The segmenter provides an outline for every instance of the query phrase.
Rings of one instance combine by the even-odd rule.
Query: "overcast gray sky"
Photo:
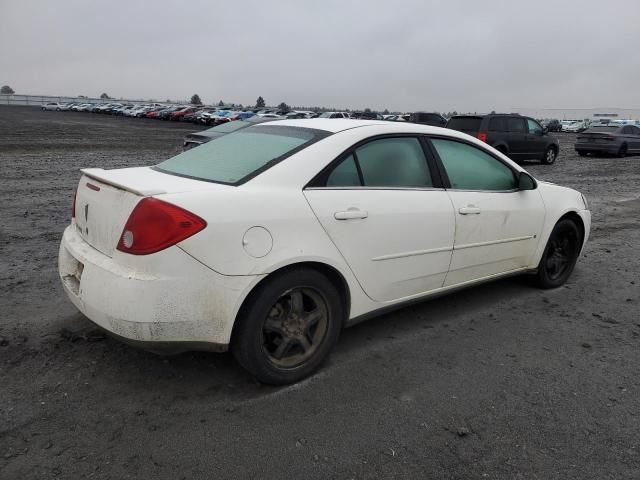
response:
[[[162,0],[0,0],[0,84],[9,84],[17,93],[96,96],[105,91],[112,96],[133,98],[184,99],[197,92],[206,103],[222,100],[252,105],[260,94],[270,104],[286,103],[299,106],[327,106],[399,110],[476,111],[502,110],[518,107],[556,108],[640,107],[640,0],[493,1],[359,0],[166,1]]]

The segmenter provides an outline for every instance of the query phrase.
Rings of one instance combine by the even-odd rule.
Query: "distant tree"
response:
[[[370,108],[366,108],[365,107],[364,112],[369,113],[371,112],[371,109]]]
[[[13,89],[10,86],[6,85],[5,85],[0,88],[0,94],[13,94],[15,93]]]
[[[220,107],[224,106],[224,103],[221,99],[218,104],[219,108]]]
[[[195,94],[191,96],[190,103],[194,105],[202,105],[202,102],[198,94]]]
[[[384,115],[389,114],[389,110],[385,108],[383,112]]]
[[[264,108],[265,106],[265,101],[262,96],[259,96],[256,101],[256,108]]]
[[[278,105],[278,109],[284,112],[288,112],[290,111],[290,107],[284,102],[283,102]]]
[[[100,99],[111,99],[111,98],[107,93],[103,93],[100,95]]]

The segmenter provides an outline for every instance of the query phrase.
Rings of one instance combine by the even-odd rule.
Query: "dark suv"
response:
[[[485,142],[516,161],[529,160],[539,160],[544,164],[553,164],[559,152],[559,141],[553,136],[534,119],[516,114],[491,114],[484,115],[458,115],[451,118],[447,123],[446,127],[469,134]]]
[[[409,119],[407,121],[414,123],[441,127],[445,127],[447,120],[438,113],[420,112],[414,112],[409,115]]]

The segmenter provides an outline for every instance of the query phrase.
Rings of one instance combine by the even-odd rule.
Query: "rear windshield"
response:
[[[326,131],[304,128],[269,126],[258,125],[219,137],[197,148],[188,150],[157,165],[155,169],[171,174],[213,182],[234,185],[241,184],[291,155],[328,135]]]
[[[446,127],[452,129],[465,132],[479,132],[482,119],[481,117],[453,117],[447,123]]]

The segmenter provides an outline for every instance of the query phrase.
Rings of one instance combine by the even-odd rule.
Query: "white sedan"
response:
[[[55,102],[49,102],[47,103],[42,105],[41,109],[44,111],[44,110],[55,111],[61,111],[63,107],[63,104]]]
[[[127,168],[107,171],[97,168],[83,170],[74,201],[72,221],[64,233],[59,252],[59,271],[64,289],[77,308],[100,327],[125,340],[159,351],[164,347],[221,351],[230,348],[241,364],[262,382],[278,384],[296,381],[313,372],[328,355],[343,328],[378,313],[467,286],[513,274],[532,273],[542,288],[557,288],[568,279],[588,237],[591,221],[586,199],[575,190],[535,180],[517,164],[479,140],[457,131],[408,123],[330,119],[276,121],[253,126],[219,138],[151,167]]]

